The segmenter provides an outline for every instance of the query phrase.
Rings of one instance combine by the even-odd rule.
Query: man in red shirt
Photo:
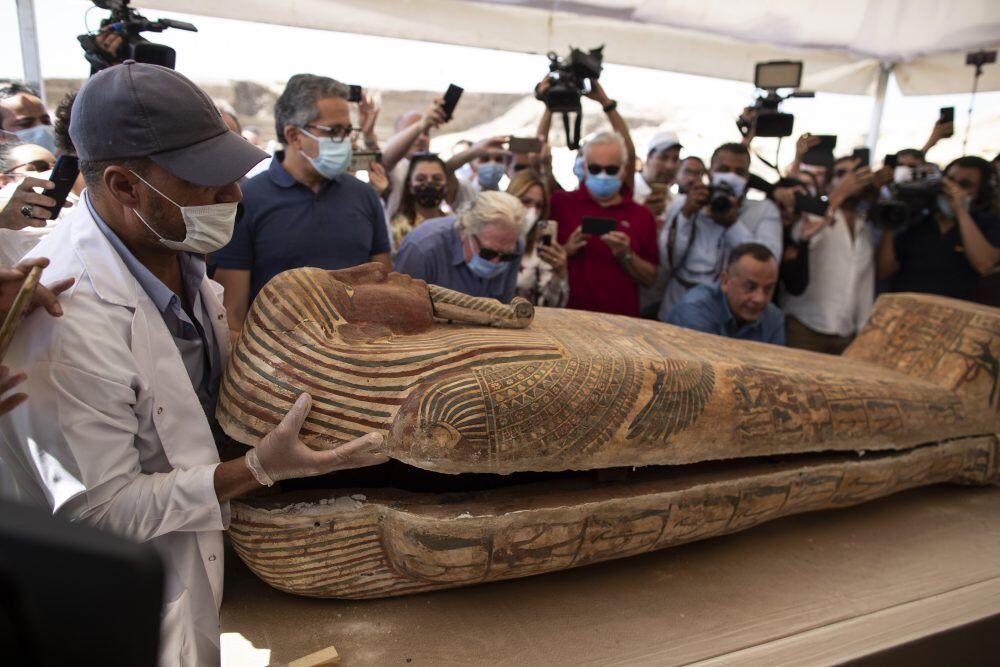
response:
[[[577,191],[554,193],[551,200],[551,217],[559,222],[559,242],[564,245],[568,256],[568,273],[570,290],[568,308],[640,317],[639,287],[652,285],[656,277],[658,258],[655,219],[648,209],[634,202],[630,190],[621,184],[627,152],[623,140],[616,133],[602,132],[591,139],[583,148],[585,163],[585,181]],[[584,217],[613,218],[616,222],[616,229],[600,236],[583,233],[581,225]]]

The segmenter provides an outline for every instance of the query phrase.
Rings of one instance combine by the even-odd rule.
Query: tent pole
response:
[[[884,62],[880,64],[877,82],[873,109],[871,118],[867,144],[872,158],[874,158],[877,144],[879,138],[881,125],[884,109],[889,77],[895,65],[890,62]]]
[[[24,81],[38,90],[40,98],[45,101],[44,81],[42,75],[41,70],[34,5],[34,0],[16,0],[21,47],[21,51]]]

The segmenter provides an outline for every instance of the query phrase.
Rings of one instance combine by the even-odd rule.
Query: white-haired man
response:
[[[551,218],[558,221],[560,242],[567,250],[570,291],[569,308],[626,315],[636,317],[640,316],[639,287],[651,285],[655,281],[658,261],[655,219],[647,208],[634,202],[629,188],[623,186],[622,180],[628,153],[623,139],[615,133],[602,132],[590,139],[583,149],[584,159],[584,181],[577,191],[554,193],[551,200]],[[602,218],[613,221],[613,229],[600,235],[583,233],[584,218]]]
[[[395,259],[395,271],[470,295],[495,298],[507,304],[515,296],[518,271],[524,247],[520,239],[525,222],[526,209],[517,198],[504,192],[486,191],[479,194],[472,206],[457,215],[425,221],[406,236]]]
[[[491,297],[508,304],[517,290],[517,272],[524,249],[521,238],[526,210],[518,198],[503,192],[481,192],[472,205],[456,216],[426,220],[406,236],[396,256],[395,271],[470,295]]]

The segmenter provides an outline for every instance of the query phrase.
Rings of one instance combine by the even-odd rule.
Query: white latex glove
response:
[[[311,395],[302,393],[278,426],[266,436],[246,456],[247,465],[258,482],[269,487],[274,482],[287,479],[316,476],[340,470],[357,468],[380,464],[389,460],[387,456],[365,451],[382,443],[382,436],[377,433],[371,433],[327,451],[315,451],[304,444],[299,438],[299,432],[311,408]]]

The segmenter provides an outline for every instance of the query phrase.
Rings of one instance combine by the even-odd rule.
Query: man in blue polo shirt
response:
[[[744,243],[734,248],[719,283],[698,285],[688,291],[672,308],[667,319],[667,323],[726,337],[783,345],[785,341],[784,317],[780,309],[771,302],[778,279],[778,264],[770,250],[764,245],[756,243]]]
[[[300,73],[291,78],[275,106],[276,133],[284,139],[285,151],[276,155],[268,170],[242,184],[243,202],[231,242],[211,257],[217,268],[214,279],[225,287],[224,299],[231,335],[235,341],[253,298],[272,277],[286,270],[308,266],[329,269],[347,268],[376,260],[391,270],[389,241],[379,197],[371,186],[346,173],[352,157],[352,143],[357,131],[351,125],[347,86],[328,77]]]
[[[504,192],[485,191],[479,194],[471,208],[459,215],[425,221],[406,236],[397,253],[395,270],[421,280],[474,296],[495,298],[507,304],[515,296],[518,272],[524,245],[519,239],[525,223],[526,210],[517,198]]]

